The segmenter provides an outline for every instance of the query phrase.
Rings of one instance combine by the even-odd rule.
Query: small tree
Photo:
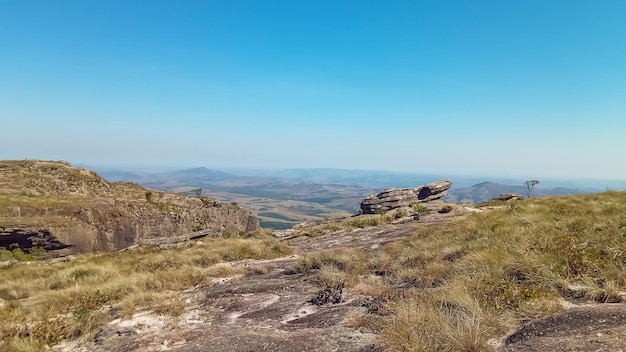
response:
[[[527,188],[527,192],[529,199],[532,195],[532,192],[535,186],[536,185],[540,183],[540,181],[536,180],[529,180],[524,182]]]
[[[200,197],[202,194],[202,188],[195,188],[197,189],[193,189],[192,192],[198,197]]]

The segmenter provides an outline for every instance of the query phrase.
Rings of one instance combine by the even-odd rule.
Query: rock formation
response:
[[[450,180],[441,180],[414,188],[399,189],[391,188],[371,195],[362,200],[360,207],[362,214],[373,214],[385,212],[396,208],[412,206],[417,203],[421,203],[439,199],[445,196],[452,184]]]
[[[516,193],[503,193],[505,194],[501,194],[498,196],[493,198],[492,200],[508,201],[511,200],[520,200],[526,198]]]
[[[119,249],[135,244],[149,242],[154,239],[178,236],[201,232],[212,234],[252,231],[258,229],[258,219],[255,215],[232,204],[223,203],[204,197],[194,197],[161,191],[146,189],[134,183],[109,183],[92,171],[73,167],[67,162],[28,161],[0,161],[0,246],[7,247],[16,242],[25,250],[33,247],[42,247],[48,250],[53,250],[71,247],[72,251],[85,251]]]

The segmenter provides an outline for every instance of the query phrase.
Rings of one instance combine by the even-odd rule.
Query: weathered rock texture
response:
[[[426,202],[439,199],[445,196],[452,184],[450,180],[441,180],[414,188],[400,189],[390,188],[366,197],[361,203],[360,207],[362,214],[372,214],[384,212],[397,208],[412,206],[413,204]]]
[[[505,193],[493,198],[493,200],[507,201],[512,200],[520,200],[526,198],[516,193]]]
[[[73,167],[67,162],[29,161],[0,161],[0,246],[6,247],[16,242],[25,250],[36,246],[51,250],[71,247],[73,251],[85,251],[118,249],[159,238],[185,235],[202,231],[211,234],[252,231],[258,229],[258,219],[255,215],[232,204],[226,204],[203,197],[194,197],[147,189],[132,183],[109,183],[92,171]]]

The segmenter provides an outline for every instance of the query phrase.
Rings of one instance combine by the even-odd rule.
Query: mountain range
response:
[[[386,188],[410,188],[449,177],[454,184],[443,201],[458,203],[478,203],[490,200],[503,193],[517,193],[525,197],[528,191],[522,180],[496,179],[482,183],[478,177],[456,176],[448,177],[444,175],[400,173],[385,171],[346,170],[338,169],[293,169],[271,170],[238,169],[218,170],[202,167],[156,172],[91,167],[110,182],[123,181],[134,182],[149,188],[187,194],[192,194],[199,190],[202,194],[222,201],[233,202],[257,213],[261,221],[261,226],[276,228],[288,228],[299,222],[308,221],[318,221],[326,218],[346,216],[358,213],[360,201],[366,196]],[[610,182],[560,181],[548,180],[537,185],[532,192],[532,196],[563,195],[600,192],[603,184],[626,188],[626,182]]]

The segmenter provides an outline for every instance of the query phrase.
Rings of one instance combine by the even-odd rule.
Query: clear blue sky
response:
[[[530,177],[587,177],[626,179],[626,1],[595,0],[455,1],[154,1],[58,1],[0,0],[0,159],[50,159],[92,164],[230,167],[322,167]]]

